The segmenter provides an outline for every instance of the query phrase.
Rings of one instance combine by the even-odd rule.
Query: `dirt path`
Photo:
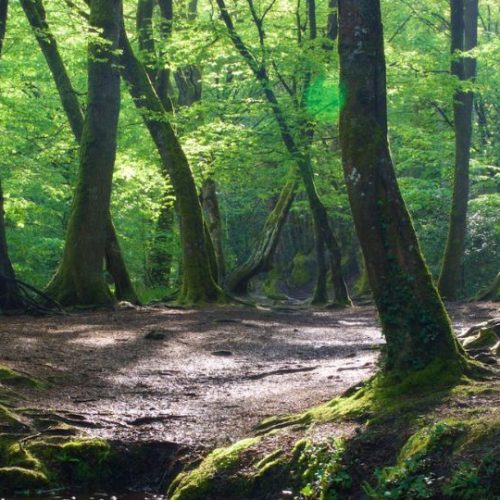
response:
[[[50,388],[42,391],[23,390],[27,406],[41,410],[56,410],[64,420],[93,435],[111,439],[169,441],[197,448],[225,443],[245,435],[264,417],[277,414],[295,412],[331,398],[373,373],[382,339],[372,307],[357,307],[350,310],[281,310],[229,308],[194,311],[153,308],[102,313],[77,314],[60,318],[0,318],[0,363],[50,381]],[[459,306],[451,310],[455,326],[459,331],[493,316],[495,311],[492,304]]]

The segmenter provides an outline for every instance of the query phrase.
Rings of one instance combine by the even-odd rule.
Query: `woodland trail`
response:
[[[349,387],[365,379],[375,371],[378,353],[383,342],[373,306],[341,310],[285,308],[278,310],[229,307],[198,310],[186,310],[152,307],[103,313],[82,313],[59,317],[40,318],[20,317],[2,318],[0,325],[0,364],[48,381],[50,386],[44,390],[19,388],[26,400],[21,404],[38,412],[55,411],[62,421],[78,427],[88,434],[113,440],[171,442],[194,449],[224,444],[246,435],[262,418],[278,414],[296,412],[336,396]],[[496,312],[493,303],[455,305],[450,310],[457,333],[493,316]]]

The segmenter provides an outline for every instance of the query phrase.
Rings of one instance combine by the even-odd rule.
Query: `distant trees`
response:
[[[455,139],[455,160],[453,193],[448,235],[441,272],[439,279],[439,290],[442,296],[450,300],[456,300],[461,280],[461,266],[464,252],[467,223],[467,214],[469,191],[469,174],[470,152],[472,136],[472,117],[474,94],[470,87],[474,82],[476,75],[476,58],[461,54],[477,47],[478,0],[450,0],[451,25],[451,72],[458,80],[456,89],[453,96],[453,108]]]
[[[116,146],[118,119],[120,107],[120,78],[117,68],[116,52],[119,44],[122,21],[122,0],[91,0],[90,24],[92,31],[88,47],[88,90],[87,109],[80,148],[80,164],[78,180],[67,230],[63,259],[54,277],[48,287],[49,294],[64,305],[106,306],[113,304],[113,298],[105,281],[103,271],[114,165],[116,154]]]
[[[328,300],[326,282],[328,263],[332,274],[332,283],[334,291],[334,302],[340,305],[350,305],[351,301],[342,273],[340,247],[332,230],[326,208],[319,196],[314,178],[309,147],[314,135],[314,125],[302,116],[296,125],[299,132],[295,134],[283,107],[279,102],[270,79],[268,63],[266,56],[266,34],[264,28],[264,19],[270,9],[258,15],[253,0],[248,2],[252,19],[258,34],[260,50],[260,59],[254,55],[237,31],[235,25],[224,0],[217,0],[221,17],[228,31],[229,37],[236,49],[249,67],[260,86],[278,125],[282,143],[297,166],[297,175],[303,182],[314,223],[315,243],[318,267],[317,283],[313,299],[313,303],[324,303]],[[269,236],[279,237],[281,227],[279,223],[284,221],[293,200],[289,195],[290,181],[280,194],[280,201],[267,221],[260,240],[257,245],[259,252],[255,253],[238,269],[228,279],[231,289],[243,291],[251,276],[267,268],[270,264],[269,251],[274,251],[276,244]],[[314,0],[308,0],[309,39],[313,41],[317,38],[316,5]],[[291,91],[298,112],[303,114],[304,95]],[[312,75],[309,69],[301,76],[304,86],[303,93],[311,81]],[[277,217],[276,208],[287,209]]]
[[[379,0],[339,0],[339,33],[340,85],[346,99],[340,117],[340,134],[343,164],[353,218],[365,260],[369,281],[378,310],[387,344],[385,370],[402,373],[435,365],[450,363],[460,369],[463,359],[462,350],[453,334],[449,319],[423,259],[411,220],[400,193],[387,140],[386,74],[382,24]]]

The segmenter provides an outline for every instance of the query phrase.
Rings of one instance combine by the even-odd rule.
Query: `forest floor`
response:
[[[122,441],[170,442],[194,451],[228,443],[247,435],[260,420],[273,415],[300,412],[313,405],[329,400],[365,379],[375,371],[379,351],[383,342],[374,307],[364,306],[349,309],[255,308],[230,307],[196,310],[149,307],[111,312],[77,313],[59,317],[20,317],[2,318],[0,325],[0,364],[50,383],[45,389],[18,388],[25,400],[21,405],[42,412],[56,412],[61,421],[72,425],[93,436]],[[499,311],[494,303],[452,305],[449,309],[457,333],[462,333],[471,326],[493,317]]]

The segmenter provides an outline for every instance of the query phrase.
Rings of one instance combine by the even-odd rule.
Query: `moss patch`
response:
[[[41,472],[29,469],[18,467],[0,467],[0,493],[21,492],[38,488],[47,487],[49,484],[47,477]]]
[[[217,493],[214,479],[220,474],[229,470],[237,464],[240,456],[243,451],[259,443],[259,438],[250,438],[238,442],[227,448],[216,449],[204,459],[198,467],[192,471],[180,474],[172,484],[167,495],[171,500],[181,499],[212,498],[217,498]]]
[[[32,387],[37,388],[42,388],[47,385],[43,382],[33,378],[10,369],[4,366],[0,366],[0,384],[4,384],[14,386]]]

